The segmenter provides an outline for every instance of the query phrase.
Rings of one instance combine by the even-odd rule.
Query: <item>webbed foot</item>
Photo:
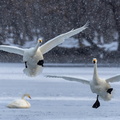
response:
[[[111,93],[113,90],[113,88],[109,88],[107,91],[107,93],[111,94]]]
[[[100,103],[98,99],[99,96],[97,94],[97,99],[95,103],[94,103],[92,107],[97,109],[100,105]]]
[[[37,64],[38,65],[42,66],[43,68],[44,60],[39,60]]]
[[[25,68],[27,68],[27,61],[25,61]]]

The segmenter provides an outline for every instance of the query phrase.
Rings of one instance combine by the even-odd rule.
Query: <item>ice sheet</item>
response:
[[[47,78],[43,76],[48,75],[67,75],[86,78],[90,80],[92,77],[93,72],[93,68],[91,67],[45,67],[43,73],[43,74],[33,78],[27,77],[27,76],[23,74],[22,69],[23,71],[24,64],[12,63],[0,63],[0,107],[1,105],[0,114],[0,119],[3,120],[102,120],[111,120],[115,119],[116,120],[120,119],[120,94],[119,96],[120,90],[120,83],[111,84],[115,91],[114,97],[111,101],[107,102],[100,100],[101,104],[101,106],[97,109],[93,109],[92,106],[96,99],[96,94],[93,94],[88,86],[80,83],[74,82],[64,81],[66,80],[55,78]],[[31,95],[32,99],[27,99],[31,104],[31,108],[29,109],[10,109],[5,106],[15,99],[19,99],[24,93],[28,93]],[[120,74],[120,68],[116,67],[110,67],[112,68],[104,67],[99,67],[98,70],[99,76],[102,78],[107,78],[117,74]]]

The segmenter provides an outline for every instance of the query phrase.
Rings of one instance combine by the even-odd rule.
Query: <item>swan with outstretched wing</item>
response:
[[[25,64],[25,69],[23,70],[26,75],[30,76],[34,76],[38,75],[42,72],[43,68],[44,60],[43,55],[58,45],[64,42],[64,40],[69,38],[70,37],[79,33],[86,29],[88,26],[88,22],[83,26],[74,30],[72,30],[66,33],[60,35],[52,39],[45,43],[46,44],[41,45],[42,41],[43,40],[39,39],[38,42],[35,47],[27,49],[20,48],[12,46],[2,45],[0,45],[0,50],[1,50],[11,53],[18,54],[22,56],[23,56],[23,61]]]
[[[113,89],[110,85],[109,83],[112,82],[119,82],[120,80],[120,75],[118,75],[111,77],[107,79],[103,79],[99,78],[97,70],[97,60],[95,57],[93,60],[94,65],[94,69],[93,78],[92,80],[87,80],[82,78],[78,78],[66,76],[52,75],[47,75],[47,77],[60,78],[62,78],[69,81],[73,81],[80,82],[84,84],[86,84],[90,86],[92,92],[97,94],[97,98],[95,103],[94,103],[92,107],[94,108],[98,108],[100,105],[99,98],[98,100],[99,96],[104,100],[107,101],[111,100],[112,96],[112,93]]]

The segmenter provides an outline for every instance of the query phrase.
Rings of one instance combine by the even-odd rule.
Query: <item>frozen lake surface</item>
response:
[[[98,109],[93,109],[92,106],[96,99],[96,94],[93,94],[90,90],[89,86],[80,83],[74,82],[65,81],[65,80],[58,78],[47,78],[43,76],[46,75],[68,75],[76,77],[81,77],[89,79],[93,78],[92,77],[93,71],[93,67],[45,67],[42,75],[40,75],[36,77],[31,78],[24,75],[22,71],[24,67],[24,64],[10,63],[0,63],[0,109],[0,120],[111,120],[115,119],[116,120],[120,119],[120,82],[118,83],[111,84],[114,89],[114,96],[111,101],[107,102],[100,99],[101,105]],[[10,102],[21,97],[24,93],[28,93],[31,95],[32,99],[27,99],[31,104],[31,108],[27,109],[10,109],[6,107]],[[118,67],[99,67],[98,70],[99,76],[102,78],[107,78],[115,75],[120,74],[120,68]]]

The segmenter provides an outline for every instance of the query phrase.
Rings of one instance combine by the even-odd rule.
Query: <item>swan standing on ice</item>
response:
[[[66,33],[60,35],[50,40],[44,44],[40,46],[40,45],[42,41],[43,40],[39,39],[37,44],[34,48],[24,49],[16,47],[4,45],[0,45],[0,50],[6,51],[6,52],[18,54],[22,56],[23,56],[23,61],[25,64],[25,69],[23,71],[26,75],[31,76],[35,76],[41,73],[43,69],[44,60],[43,55],[49,51],[53,48],[60,44],[64,42],[64,40],[69,38],[70,37],[79,33],[86,29],[88,26],[88,22],[83,26],[74,30],[72,30]]]
[[[6,107],[11,108],[30,108],[31,106],[29,102],[24,99],[25,95],[26,96],[31,99],[30,95],[28,94],[24,94],[21,99],[16,100],[11,103]]]
[[[120,75],[114,76],[110,78],[105,80],[100,78],[99,78],[97,70],[97,60],[95,57],[93,60],[94,65],[94,69],[93,78],[91,81],[79,78],[69,77],[65,76],[61,76],[47,75],[47,77],[63,78],[64,79],[70,81],[75,81],[80,82],[85,84],[90,85],[91,90],[92,92],[97,94],[97,98],[95,103],[94,103],[92,107],[94,108],[98,108],[100,105],[99,99],[98,101],[99,95],[103,100],[107,101],[111,100],[112,96],[113,87],[112,89],[109,83],[110,82],[116,82],[120,81]]]

